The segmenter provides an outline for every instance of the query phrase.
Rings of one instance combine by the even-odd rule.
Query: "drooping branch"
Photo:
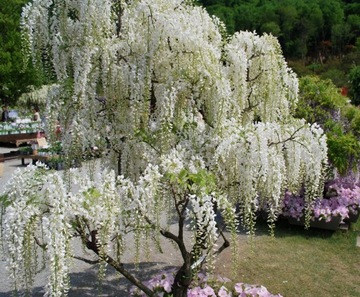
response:
[[[255,103],[251,103],[251,100],[250,99],[252,95],[253,89],[254,88],[250,88],[250,92],[249,92],[247,97],[246,100],[248,104],[248,105],[242,112],[242,113],[246,113],[251,111],[253,109],[260,105],[260,102]]]
[[[299,126],[294,132],[292,132],[290,136],[283,140],[280,140],[275,142],[271,142],[267,145],[270,147],[274,145],[283,144],[290,141],[293,141],[302,145],[305,147],[306,147],[305,145],[300,142],[296,140],[296,135],[300,130],[304,128],[303,126]]]
[[[46,250],[47,246],[48,245],[44,243],[42,244],[39,239],[35,236],[34,237],[35,242],[41,249]]]
[[[94,265],[99,263],[99,260],[91,260],[78,256],[73,256],[73,258],[84,262],[91,265]]]
[[[150,98],[150,116],[155,112],[156,108],[157,99],[155,93],[155,83],[157,83],[157,81],[153,80],[151,81]]]
[[[222,237],[224,241],[222,245],[215,253],[215,255],[218,255],[224,250],[230,246],[230,243],[226,237],[223,231],[219,229],[220,236]]]
[[[251,98],[253,92],[253,88],[251,87],[246,99],[248,106],[243,110],[243,114],[244,113],[248,112],[260,105],[260,102],[254,103],[252,103],[250,98]],[[248,69],[247,71],[247,75],[246,82],[249,83],[256,81],[264,72],[264,70],[259,71],[259,73],[255,76],[252,78],[250,78],[250,74]]]
[[[113,8],[114,13],[116,17],[116,33],[118,37],[120,37],[120,33],[122,28],[122,17],[124,10],[123,8],[120,0],[114,0]]]
[[[157,296],[154,294],[156,293],[151,290],[145,285],[137,278],[130,273],[126,268],[125,270],[124,264],[117,261],[110,256],[108,255],[102,255],[100,252],[97,239],[97,230],[92,230],[90,236],[91,239],[87,239],[86,242],[86,247],[94,252],[100,259],[104,261],[111,266],[117,271],[120,273],[134,285],[144,292],[147,296]]]

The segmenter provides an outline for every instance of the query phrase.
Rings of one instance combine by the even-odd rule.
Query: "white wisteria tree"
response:
[[[57,77],[58,88],[48,97],[47,118],[49,125],[59,117],[64,128],[63,143],[69,162],[88,147],[96,146],[104,152],[100,170],[69,169],[62,173],[30,167],[15,174],[5,189],[6,203],[3,220],[4,230],[3,237],[8,257],[8,267],[14,288],[18,290],[31,287],[35,268],[37,249],[44,249],[50,273],[47,289],[49,296],[62,296],[69,291],[68,271],[73,253],[71,242],[73,236],[80,237],[84,246],[94,252],[103,265],[109,264],[149,296],[155,296],[155,292],[148,288],[122,265],[122,256],[128,252],[125,236],[133,235],[137,253],[152,242],[158,248],[161,236],[173,241],[184,263],[177,271],[171,293],[176,297],[185,296],[196,271],[202,265],[211,268],[217,254],[230,244],[215,219],[217,214],[222,214],[231,238],[236,238],[237,218],[241,217],[250,232],[254,229],[255,213],[263,204],[269,209],[269,224],[275,220],[285,191],[304,189],[309,208],[313,199],[322,189],[323,175],[327,162],[326,141],[321,129],[294,118],[292,114],[297,102],[298,82],[295,74],[287,67],[277,40],[270,35],[259,36],[251,32],[241,32],[229,37],[220,21],[208,15],[204,9],[184,0],[35,0],[24,8],[22,25],[29,50],[35,60],[45,56]],[[193,234],[188,245],[185,239],[185,224],[189,224]],[[173,232],[167,227],[176,219],[177,231]]]

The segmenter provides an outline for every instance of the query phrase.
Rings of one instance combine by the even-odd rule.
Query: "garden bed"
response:
[[[339,216],[335,216],[337,217],[332,217],[330,221],[325,221],[323,218],[322,220],[317,218],[310,220],[310,226],[311,228],[315,228],[329,230],[338,230],[341,222],[341,217]],[[288,221],[291,225],[305,226],[305,218],[303,217],[299,219],[294,218],[289,216]]]

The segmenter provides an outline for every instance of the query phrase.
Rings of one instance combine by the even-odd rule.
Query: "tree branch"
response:
[[[97,230],[93,230],[90,235],[91,239],[86,241],[86,245],[88,249],[92,250],[99,258],[107,263],[120,273],[133,284],[141,290],[148,296],[155,296],[155,293],[142,283],[139,279],[135,277],[125,269],[123,263],[120,263],[112,258],[111,256],[107,255],[100,255],[100,251],[98,246],[97,237]]]
[[[300,144],[301,144],[301,143],[295,140],[296,136],[296,134],[304,127],[302,126],[300,127],[293,132],[288,138],[284,140],[280,140],[276,142],[271,142],[267,145],[270,147],[270,146],[280,144],[285,143],[289,141],[295,141]]]
[[[189,254],[187,250],[183,239],[184,237],[184,226],[185,218],[184,214],[186,210],[186,208],[189,202],[189,199],[185,198],[180,201],[176,201],[176,195],[175,191],[172,186],[171,189],[173,197],[175,203],[175,207],[178,214],[179,219],[178,224],[178,234],[177,236],[173,233],[167,230],[163,229],[160,230],[160,234],[166,238],[174,241],[177,245],[178,246],[184,261],[187,259]],[[146,222],[154,228],[155,228],[155,225],[146,214],[143,214],[144,218],[145,218]],[[183,206],[181,210],[180,208],[181,204]]]
[[[47,244],[44,243],[43,245],[35,235],[34,237],[35,242],[41,249],[46,250],[47,248]]]
[[[99,260],[91,260],[81,257],[77,256],[73,256],[73,258],[84,262],[88,264],[94,265],[99,263]]]

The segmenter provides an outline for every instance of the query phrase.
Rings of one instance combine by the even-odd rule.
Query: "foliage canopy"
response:
[[[204,5],[210,14],[214,14],[224,21],[230,34],[240,30],[245,30],[256,31],[260,33],[271,33],[279,38],[280,43],[284,51],[285,56],[289,59],[303,59],[307,57],[326,58],[335,55],[345,55],[356,42],[356,39],[359,35],[360,24],[359,13],[359,4],[355,1],[327,0],[313,0],[299,1],[293,0],[271,1],[263,1],[255,0],[247,1],[199,0],[197,1]]]
[[[0,99],[6,104],[14,104],[20,95],[25,92],[28,91],[30,86],[38,86],[44,81],[40,71],[29,61],[24,60],[20,28],[21,9],[29,0],[2,0],[2,4],[0,8],[0,30],[1,34],[0,39]]]

